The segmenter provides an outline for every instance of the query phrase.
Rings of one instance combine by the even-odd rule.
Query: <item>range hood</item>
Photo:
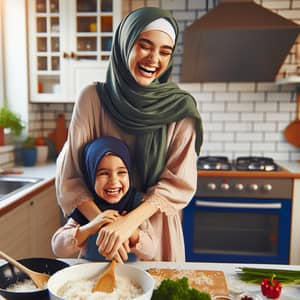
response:
[[[279,70],[295,41],[300,31],[300,26],[295,23],[276,14],[250,0],[223,0],[216,7],[190,25],[184,32],[184,43],[183,60],[181,74],[181,82],[226,82],[230,81],[234,82],[255,81],[274,81]]]

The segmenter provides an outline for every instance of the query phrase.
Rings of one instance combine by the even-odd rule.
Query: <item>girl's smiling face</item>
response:
[[[150,30],[141,33],[137,40],[134,44],[129,57],[129,69],[136,82],[143,86],[147,86],[148,85],[162,74],[166,69],[170,61],[173,52],[174,46],[173,42],[169,35],[163,31],[155,30]]]
[[[106,154],[101,160],[98,165],[94,187],[96,192],[99,197],[107,201],[108,203],[113,204],[118,203],[121,199],[127,192],[129,188],[129,177],[128,170],[126,166],[121,158],[115,155],[111,154]]]

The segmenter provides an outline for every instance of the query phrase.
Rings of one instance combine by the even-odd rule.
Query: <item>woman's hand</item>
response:
[[[119,215],[118,211],[112,210],[107,210],[99,214],[91,221],[85,225],[79,227],[75,235],[75,237],[77,241],[78,246],[82,245],[90,235],[94,234],[107,224],[111,223],[117,219]]]
[[[103,254],[106,258],[111,259],[116,256],[125,257],[125,250],[126,252],[126,257],[128,252],[130,252],[129,243],[128,245],[129,238],[134,232],[136,228],[135,225],[128,222],[128,215],[124,216],[120,216],[113,222],[101,228],[98,235],[96,243],[99,248],[99,252]],[[124,246],[125,241],[127,246]]]

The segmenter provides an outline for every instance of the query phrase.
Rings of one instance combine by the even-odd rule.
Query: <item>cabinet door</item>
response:
[[[0,249],[9,255],[16,259],[30,257],[31,253],[31,224],[30,203],[26,202],[17,207],[3,216],[0,217]]]
[[[100,81],[105,79],[106,69],[110,55],[113,33],[120,21],[120,10],[121,0],[115,0],[29,0],[28,5],[30,64],[30,100],[33,102],[74,102],[79,91],[83,86],[96,80]]]
[[[63,72],[67,68],[63,50],[64,46],[64,41],[61,34],[63,18],[61,6],[59,0],[28,0],[29,48],[30,78],[30,97],[31,101],[50,101],[51,99],[54,101],[63,101],[65,96],[64,91],[61,87],[66,85]]]
[[[56,199],[55,188],[56,187],[52,186],[45,190],[36,196],[32,198],[30,202],[31,208],[30,212],[31,228],[31,249],[32,247],[31,255],[37,257],[54,257],[51,248],[51,239],[53,234],[60,226],[60,209],[58,205]]]

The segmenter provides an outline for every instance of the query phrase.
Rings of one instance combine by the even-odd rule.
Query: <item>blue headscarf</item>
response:
[[[130,185],[129,190],[121,200],[117,203],[112,204],[101,198],[97,194],[94,188],[98,165],[101,160],[107,153],[111,153],[121,158],[128,170],[130,183],[131,181],[131,162],[129,150],[126,144],[117,138],[109,136],[103,136],[90,142],[84,147],[82,155],[82,171],[86,185],[93,196],[94,201],[101,211],[112,209],[117,210],[120,214],[124,211],[129,212],[140,204],[141,194],[136,192],[135,188]],[[85,224],[89,221],[82,215],[78,209],[75,209],[70,216],[83,226]]]

